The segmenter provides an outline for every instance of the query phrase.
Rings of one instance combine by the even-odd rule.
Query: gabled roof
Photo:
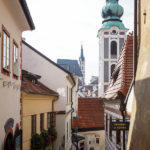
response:
[[[66,70],[70,72],[72,75],[76,75],[80,77],[82,77],[83,76],[79,65],[77,60],[62,59],[57,59],[57,64],[62,67]]]
[[[35,25],[34,24],[29,10],[27,5],[26,0],[19,0],[21,6],[25,15],[29,25],[32,30],[36,29],[35,28]]]
[[[28,72],[24,70],[22,72],[22,83],[21,87],[22,91],[23,91],[29,94],[38,94],[43,95],[54,96],[58,97],[59,96],[58,93],[50,89],[38,81],[38,79],[42,78],[38,75]],[[36,82],[33,82],[33,80],[36,80]]]
[[[106,91],[104,95],[104,98],[108,100],[113,100],[117,99],[121,96],[126,96],[127,93],[133,78],[133,35],[128,35],[124,46],[122,51],[118,60],[118,62],[113,73],[112,78],[110,81],[108,88],[107,87]]]
[[[73,128],[79,127],[78,128],[79,130],[83,130],[86,131],[84,130],[97,129],[103,129],[104,125],[104,108],[103,101],[99,98],[79,98],[78,101],[78,119],[73,119],[73,125],[72,123]]]
[[[53,61],[43,54],[36,49],[34,48],[26,42],[23,40],[22,39],[22,43],[26,45],[28,47],[33,51],[42,57],[46,60],[60,69],[66,73],[70,76],[75,86],[75,83],[76,85],[74,78],[70,72],[66,70],[62,67],[58,65]]]

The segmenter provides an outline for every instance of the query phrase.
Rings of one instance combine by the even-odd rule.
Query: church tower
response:
[[[83,86],[85,83],[85,60],[83,52],[83,46],[81,44],[81,54],[79,58],[79,60],[81,71],[83,75]]]
[[[123,7],[118,4],[118,1],[120,0],[106,0],[106,5],[103,7],[102,12],[102,16],[104,19],[102,23],[102,26],[98,32],[99,44],[99,81],[98,90],[99,96],[102,96],[108,85],[109,81],[111,77],[116,64],[120,53],[122,49],[126,36],[126,34],[128,30],[124,25],[120,19],[123,14],[124,10]]]

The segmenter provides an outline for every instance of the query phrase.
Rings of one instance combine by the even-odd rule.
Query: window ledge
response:
[[[17,80],[18,80],[18,76],[14,74],[13,73],[13,78]]]
[[[3,74],[5,75],[10,76],[10,71],[3,68],[2,71]]]

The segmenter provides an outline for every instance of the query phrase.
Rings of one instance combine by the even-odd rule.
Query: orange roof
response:
[[[97,98],[79,98],[78,101],[78,119],[73,119],[73,125],[72,123],[73,128],[78,127],[78,129],[84,129],[91,128],[104,127],[104,108],[103,101],[101,99]]]
[[[110,81],[109,85],[104,94],[104,98],[107,99],[111,99],[111,100],[119,98],[119,93],[123,94],[124,97],[127,93],[133,78],[133,35],[128,35],[124,46],[122,51],[118,60],[118,62],[113,73],[112,78]]]
[[[22,81],[21,90],[27,93],[32,94],[39,94],[44,95],[55,96],[59,96],[58,93],[57,93],[54,91],[50,89],[38,81],[37,80],[42,77],[39,76],[34,74],[33,74],[23,70],[22,72],[22,76],[23,80]],[[36,80],[36,83],[33,82],[33,80]]]

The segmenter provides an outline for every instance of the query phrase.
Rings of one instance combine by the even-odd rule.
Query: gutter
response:
[[[32,31],[33,30],[35,29],[35,25],[34,24],[29,10],[27,5],[26,0],[19,0],[21,6],[25,15],[29,25]]]
[[[58,100],[59,96],[53,100],[52,103],[52,112],[54,112],[54,102]],[[54,150],[54,143],[52,141],[52,150]]]
[[[72,115],[74,111],[73,104],[73,88],[74,88],[76,84],[74,78],[73,79],[74,85],[72,86],[71,91],[71,111],[72,109],[71,114],[71,142],[72,140],[72,132],[73,134],[72,125],[72,117],[73,119]],[[72,74],[71,76],[73,77]],[[73,144],[76,146],[74,143]]]

